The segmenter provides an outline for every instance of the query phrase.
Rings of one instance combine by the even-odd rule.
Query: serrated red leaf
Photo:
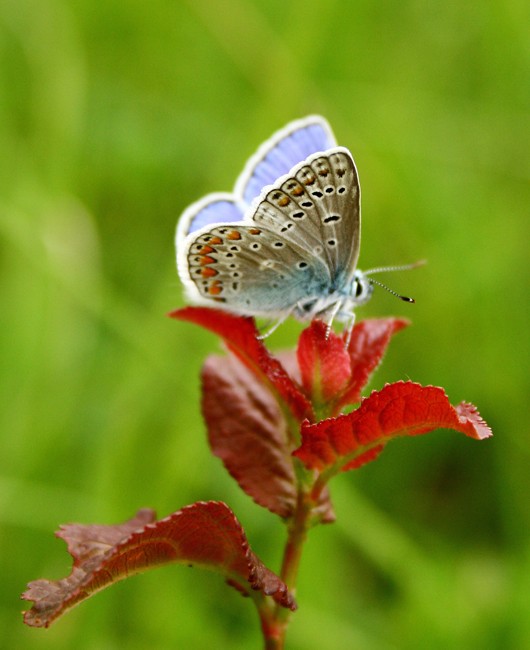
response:
[[[365,387],[373,373],[381,362],[393,335],[410,324],[408,320],[396,318],[384,318],[380,319],[366,319],[356,324],[351,334],[348,350],[352,371],[349,383],[347,388],[337,401],[336,407],[340,410],[344,406],[357,403],[361,398],[361,392]]]
[[[140,511],[136,517],[122,525],[112,526],[85,526],[74,524],[63,526],[57,535],[65,540],[74,561],[72,572],[67,578],[58,581],[38,580],[30,583],[22,599],[35,602],[33,607],[24,613],[24,622],[31,627],[47,627],[62,614],[100,590],[116,582],[149,569],[170,563],[194,564],[222,573],[231,584],[247,595],[257,591],[271,596],[279,605],[295,610],[296,603],[283,582],[263,564],[251,550],[241,525],[227,505],[221,502],[199,502],[184,508],[161,520],[153,522],[155,512],[148,510]]]
[[[381,391],[373,391],[371,395],[363,400],[359,408],[351,413],[312,424],[306,423],[302,426],[302,445],[294,453],[308,469],[329,470],[330,474],[358,467],[374,459],[390,439],[398,436],[423,434],[439,428],[453,429],[476,439],[483,439],[491,436],[491,431],[472,404],[463,403],[455,408],[450,403],[443,389],[431,386],[424,387],[412,382],[399,382],[385,386]]]
[[[349,355],[342,338],[338,336],[320,321],[315,320],[302,333],[298,342],[297,355],[302,381],[302,386],[314,405],[318,406],[334,400],[345,391],[351,379],[352,369]]]
[[[202,370],[202,409],[207,426],[210,445],[214,454],[220,458],[227,469],[243,490],[260,505],[281,517],[288,518],[293,514],[297,497],[297,484],[293,466],[292,451],[297,443],[289,438],[287,423],[272,394],[256,377],[252,372],[235,357],[209,356]],[[317,508],[323,522],[333,521],[334,517],[327,493],[322,498]]]
[[[236,316],[226,312],[205,307],[187,307],[170,312],[169,316],[173,318],[183,320],[197,324],[213,332],[222,338],[229,349],[246,365],[254,372],[263,377],[286,406],[300,422],[305,418],[311,417],[312,413],[311,405],[299,388],[289,376],[277,359],[271,356],[259,338],[259,333],[252,318]]]

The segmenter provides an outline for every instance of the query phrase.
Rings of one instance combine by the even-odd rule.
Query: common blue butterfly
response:
[[[280,323],[291,314],[301,320],[324,319],[330,327],[334,318],[345,323],[350,332],[354,322],[354,308],[368,301],[372,294],[374,281],[357,268],[360,244],[360,185],[354,161],[348,149],[338,146],[328,122],[320,116],[311,116],[290,123],[267,140],[248,161],[232,192],[209,194],[186,209],[179,222],[176,238],[178,272],[192,303],[217,307],[241,315],[274,317]]]

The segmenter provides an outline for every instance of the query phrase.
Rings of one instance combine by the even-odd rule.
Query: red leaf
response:
[[[170,563],[192,563],[221,573],[242,592],[248,595],[257,590],[269,595],[280,605],[295,610],[296,603],[283,582],[263,565],[250,549],[244,531],[235,516],[225,503],[218,502],[199,502],[184,508],[161,520],[154,522],[154,511],[142,510],[130,521],[118,526],[86,526],[75,524],[63,526],[57,535],[66,541],[74,561],[71,575],[59,581],[39,580],[30,583],[22,599],[35,602],[33,607],[24,613],[24,623],[35,627],[47,627],[62,614],[98,591],[116,582],[149,569]]]
[[[202,369],[202,410],[208,429],[209,440],[213,453],[221,459],[229,472],[245,492],[251,496],[256,502],[284,518],[292,514],[296,498],[296,484],[291,455],[287,440],[288,436],[286,422],[272,394],[256,378],[251,372],[234,357],[209,356]]]
[[[387,319],[368,319],[357,324],[353,329],[348,347],[345,347],[345,334],[342,338],[327,330],[326,324],[315,320],[300,336],[297,352],[298,365],[300,369],[302,386],[317,410],[327,405],[327,413],[338,413],[345,405],[360,402],[362,390],[381,361],[393,334],[408,325],[408,320],[389,318]]]
[[[289,376],[279,362],[271,356],[261,341],[253,319],[230,314],[226,312],[205,307],[187,307],[169,313],[170,317],[191,322],[200,325],[222,337],[230,350],[258,375],[266,379],[272,390],[280,397],[282,401],[290,410],[298,421],[311,416],[312,412],[311,405],[298,387]]]
[[[232,356],[226,357],[212,356],[207,359],[202,372],[202,384],[203,388],[202,409],[207,426],[210,445],[214,454],[221,458],[226,468],[242,489],[260,505],[286,519],[293,514],[297,497],[297,485],[293,466],[292,451],[298,442],[289,439],[287,423],[270,391],[239,360]],[[328,522],[335,520],[327,494],[322,498],[318,508],[322,521]]]
[[[483,439],[491,436],[491,431],[473,405],[463,403],[456,407],[451,406],[443,389],[431,386],[424,387],[413,382],[399,382],[385,386],[381,391],[375,391],[367,398],[363,400],[359,408],[351,413],[314,424],[305,423],[302,427],[302,446],[293,453],[310,469],[329,470],[330,474],[358,467],[374,459],[390,439],[403,435],[418,435],[440,428],[454,429],[476,439]]]
[[[394,334],[409,325],[409,321],[397,318],[387,318],[383,319],[367,319],[360,322],[353,329],[348,349],[352,371],[350,381],[347,388],[337,401],[337,409],[340,410],[343,406],[359,402],[361,398],[361,392],[368,382],[372,374],[378,367]]]
[[[317,406],[336,399],[347,387],[352,375],[352,368],[348,351],[345,347],[343,339],[328,329],[326,325],[320,321],[315,320],[302,333],[298,341],[297,356],[304,390],[311,400],[313,404]]]

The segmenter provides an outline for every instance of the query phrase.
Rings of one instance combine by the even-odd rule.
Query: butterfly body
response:
[[[370,298],[373,286],[357,267],[360,242],[360,188],[357,171],[351,154],[346,148],[337,146],[328,125],[322,118],[312,117],[291,124],[264,144],[251,159],[237,183],[234,194],[214,194],[191,206],[183,215],[177,233],[177,255],[179,272],[192,302],[214,306],[239,314],[280,318],[291,315],[303,321],[318,317],[353,322],[353,309]]]

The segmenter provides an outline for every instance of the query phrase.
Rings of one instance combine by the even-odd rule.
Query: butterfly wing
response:
[[[261,193],[264,187],[275,183],[278,178],[290,172],[293,167],[313,154],[318,152],[322,152],[336,146],[336,141],[330,126],[326,120],[319,116],[309,116],[303,119],[293,121],[277,132],[261,145],[255,154],[250,158],[236,183],[235,194],[241,197],[246,205],[250,205]]]
[[[305,250],[311,258],[322,260],[329,272],[331,290],[340,290],[353,276],[358,261],[360,242],[360,188],[357,171],[351,153],[343,147],[336,147],[321,154],[315,154],[292,169],[290,173],[277,181],[272,188],[267,188],[249,218],[253,222],[274,232],[285,241]]]
[[[192,204],[187,208],[179,219],[176,236],[176,240],[177,254],[185,246],[185,240],[190,234],[194,233],[207,226],[215,224],[242,221],[244,217],[245,208],[234,194],[226,193],[213,193],[205,196],[200,200]]]
[[[234,224],[227,224],[204,230],[189,245],[186,252],[187,275],[182,277],[190,297],[195,303],[212,305],[214,301],[218,306],[233,312],[248,315],[280,315],[293,309],[295,305],[311,296],[320,294],[330,282],[329,272],[321,260],[313,260],[307,250],[285,240],[274,232],[264,227]]]
[[[238,313],[256,315],[279,315],[314,300],[325,299],[333,292],[344,288],[346,280],[354,272],[359,250],[359,183],[352,157],[347,149],[337,147],[327,152],[311,156],[265,190],[245,217],[243,224],[235,223],[203,228],[194,239],[188,239],[181,271],[181,276],[193,301],[205,304],[219,303],[220,307]]]
[[[335,139],[329,125],[325,119],[319,116],[310,116],[292,122],[269,138],[248,161],[235,186],[233,193],[215,193],[207,195],[187,208],[179,220],[176,239],[177,250],[183,247],[185,237],[208,225],[237,222],[242,220],[245,212],[255,198],[259,196],[264,187],[272,184],[279,178],[287,173],[298,163],[313,153],[326,150],[335,145]]]

